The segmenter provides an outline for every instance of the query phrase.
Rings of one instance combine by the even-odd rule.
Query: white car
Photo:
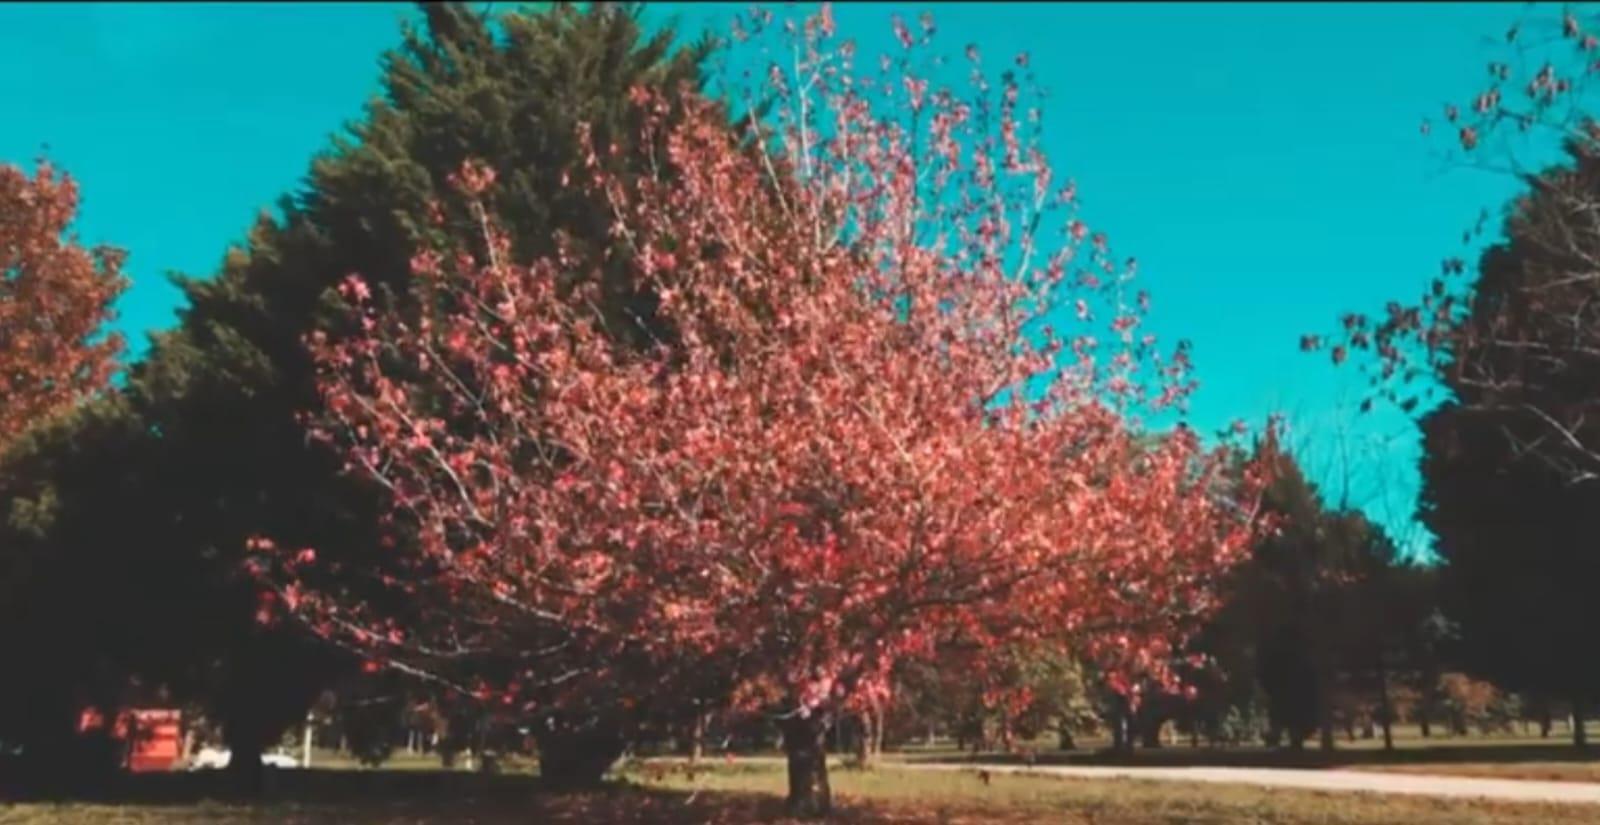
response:
[[[197,752],[191,756],[187,763],[187,770],[216,769],[226,767],[231,755],[227,749],[211,747],[203,747]]]
[[[261,760],[264,766],[274,768],[285,768],[292,769],[300,767],[299,762],[295,757],[285,753],[279,752],[270,752],[262,755]]]
[[[203,747],[188,761],[187,770],[219,769],[227,766],[231,758],[231,752],[227,748]],[[263,766],[274,768],[299,768],[299,762],[292,756],[279,752],[269,752],[262,755]]]

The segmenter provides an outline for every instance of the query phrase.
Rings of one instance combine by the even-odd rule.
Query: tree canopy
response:
[[[125,253],[110,247],[85,248],[68,231],[78,206],[78,186],[69,175],[58,175],[50,163],[39,160],[32,178],[15,166],[0,165],[0,455],[30,425],[105,388],[123,344],[120,336],[103,328],[114,316],[112,304],[128,283],[119,270]]]

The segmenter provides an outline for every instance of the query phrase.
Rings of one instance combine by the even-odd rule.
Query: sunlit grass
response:
[[[1528,805],[1371,794],[1342,794],[1235,786],[1127,780],[1094,780],[994,774],[985,781],[975,772],[924,772],[890,764],[866,771],[837,767],[831,772],[832,787],[840,802],[857,808],[879,806],[926,822],[1037,821],[1115,825],[1126,823],[1411,823],[1559,823],[1600,821],[1600,808],[1582,806]],[[707,764],[691,775],[678,764],[672,771],[653,771],[647,766],[633,766],[625,774],[647,787],[704,793],[782,793],[785,785],[781,766],[769,763],[743,764]]]
[[[1571,746],[1565,726],[1558,727],[1549,738],[1520,734],[1483,734],[1421,736],[1416,726],[1396,726],[1394,752],[1384,752],[1381,738],[1337,738],[1333,752],[1322,752],[1313,740],[1298,754],[1257,745],[1236,747],[1193,747],[1181,737],[1158,749],[1139,748],[1128,754],[1106,753],[1107,741],[1089,738],[1081,739],[1077,751],[1056,751],[1053,739],[1029,743],[1039,764],[1277,767],[1302,768],[1330,768],[1403,773],[1552,781],[1600,782],[1600,749],[1581,751]],[[943,743],[905,748],[884,758],[889,761],[971,761],[1016,763],[1028,758],[1020,754],[963,753]]]

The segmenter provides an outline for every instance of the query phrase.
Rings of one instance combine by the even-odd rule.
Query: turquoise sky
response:
[[[1510,181],[1487,174],[1446,170],[1417,131],[1420,119],[1476,90],[1492,39],[1528,10],[1521,4],[934,5],[941,40],[953,54],[970,41],[997,57],[1026,49],[1053,96],[1047,144],[1059,172],[1077,178],[1087,220],[1108,233],[1119,254],[1135,255],[1156,302],[1149,325],[1166,339],[1193,339],[1202,387],[1192,408],[1202,430],[1276,410],[1289,415],[1307,449],[1307,463],[1336,500],[1348,479],[1349,499],[1412,540],[1422,539],[1408,519],[1416,488],[1414,432],[1396,412],[1356,416],[1357,375],[1296,351],[1300,333],[1331,330],[1338,314],[1417,294],[1483,206],[1496,207],[1513,190]],[[179,295],[163,279],[167,271],[208,274],[264,207],[301,180],[311,155],[377,91],[378,54],[398,40],[398,22],[413,10],[390,4],[0,4],[0,96],[10,114],[0,122],[0,161],[28,163],[42,150],[82,182],[81,236],[126,247],[134,286],[120,303],[120,326],[141,350],[145,332],[172,324]],[[887,45],[892,11],[915,17],[923,5],[840,6],[839,27],[871,53]],[[736,6],[674,4],[650,9],[651,16],[720,27]],[[1354,470],[1342,471],[1340,445]]]

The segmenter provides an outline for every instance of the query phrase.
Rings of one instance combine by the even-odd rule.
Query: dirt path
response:
[[[982,771],[1095,779],[1122,778],[1141,780],[1235,784],[1341,792],[1360,792],[1476,798],[1510,801],[1600,804],[1600,783],[1517,780],[1370,772],[1352,770],[1203,767],[1025,766],[1012,765],[903,763],[900,767],[912,770]]]

